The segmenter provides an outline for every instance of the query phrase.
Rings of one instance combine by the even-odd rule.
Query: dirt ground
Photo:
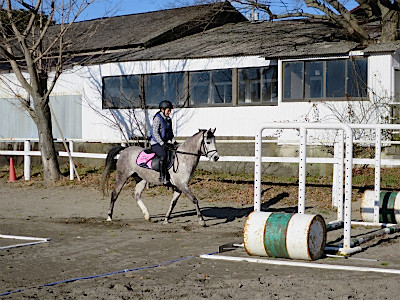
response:
[[[398,297],[400,275],[384,273],[315,269],[303,267],[209,260],[197,255],[217,252],[220,245],[233,242],[241,243],[243,227],[246,217],[252,210],[252,184],[248,182],[227,182],[217,185],[208,180],[195,180],[193,187],[208,225],[200,228],[192,205],[186,197],[181,198],[175,210],[171,224],[163,225],[162,220],[167,209],[172,192],[162,188],[146,190],[144,200],[154,222],[145,221],[139,208],[132,198],[132,186],[125,187],[116,204],[113,222],[106,222],[109,199],[102,196],[97,184],[64,184],[49,187],[39,183],[24,183],[21,179],[15,183],[7,183],[5,175],[0,180],[0,234],[49,238],[50,242],[29,246],[0,250],[0,299],[7,299],[228,299],[394,299]],[[364,245],[363,251],[348,258],[323,257],[313,263],[333,265],[359,266],[383,269],[400,269],[400,257],[399,234],[393,234]],[[263,209],[278,211],[296,211],[296,184],[284,184],[264,183],[263,188]],[[321,201],[330,191],[329,186],[315,185],[307,188],[307,213],[317,213],[322,215],[326,222],[335,219],[335,213],[327,202]],[[328,242],[341,243],[341,230],[328,234]],[[249,257],[241,248],[220,254],[238,257]],[[0,246],[14,244],[22,241],[2,238]],[[355,200],[353,219],[360,219]],[[357,199],[362,191],[355,189],[353,198]],[[360,231],[354,230],[353,236],[359,235]],[[265,258],[269,260],[291,260]]]

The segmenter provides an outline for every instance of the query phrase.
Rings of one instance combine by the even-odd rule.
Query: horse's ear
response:
[[[211,128],[208,130],[208,134],[209,133],[213,135],[214,135],[214,134],[216,130],[216,128],[212,129]]]
[[[207,137],[210,138],[214,136],[215,129],[211,129],[211,128],[207,130]]]

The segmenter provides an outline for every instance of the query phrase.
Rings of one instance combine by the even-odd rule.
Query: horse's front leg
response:
[[[204,227],[206,226],[205,221],[201,213],[198,202],[197,198],[194,195],[190,189],[189,186],[186,185],[182,190],[192,202],[195,206],[196,212],[199,219],[199,224]]]
[[[167,213],[166,214],[165,219],[163,223],[166,224],[170,223],[169,222],[170,217],[173,210],[176,205],[177,202],[182,192],[178,190],[175,190],[173,196],[172,200],[171,201],[170,207]]]
[[[134,195],[135,198],[144,215],[144,218],[149,221],[151,221],[151,219],[148,211],[146,207],[141,199],[141,195],[145,187],[147,182],[144,180],[141,181],[137,183],[135,188]]]

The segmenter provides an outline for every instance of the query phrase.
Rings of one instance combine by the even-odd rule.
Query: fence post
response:
[[[72,159],[72,156],[74,149],[73,141],[69,141],[69,150],[71,155],[69,159],[70,171],[70,180],[74,180],[74,170],[73,165],[74,163]]]
[[[30,142],[29,140],[25,140],[24,143],[24,177],[25,181],[29,181],[31,176],[31,157],[27,152],[31,151],[31,147]]]
[[[257,130],[255,138],[255,162],[254,173],[255,171],[254,178],[254,211],[261,211],[261,187],[262,171],[262,136],[263,128],[261,127]]]
[[[298,213],[300,214],[304,214],[305,212],[305,206],[306,172],[306,168],[307,146],[307,129],[303,126],[301,127],[300,128],[300,136],[299,157],[300,161],[299,162],[299,176],[298,199]]]
[[[338,130],[338,140],[340,141],[334,143],[334,158],[338,159],[340,163],[335,163],[333,167],[333,178],[332,199],[332,207],[337,207],[337,212],[338,220],[343,220],[343,187],[344,181],[343,183],[344,169],[344,134],[343,130]]]
[[[382,128],[378,127],[375,130],[375,185],[374,190],[375,192],[374,197],[375,195],[374,206],[374,223],[379,223],[380,198],[380,194],[381,168],[381,129]]]

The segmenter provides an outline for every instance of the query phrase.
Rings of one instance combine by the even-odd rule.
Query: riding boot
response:
[[[159,179],[160,183],[163,183],[164,185],[168,185],[169,181],[167,177],[167,160],[165,158],[161,158],[160,161],[160,175]]]

